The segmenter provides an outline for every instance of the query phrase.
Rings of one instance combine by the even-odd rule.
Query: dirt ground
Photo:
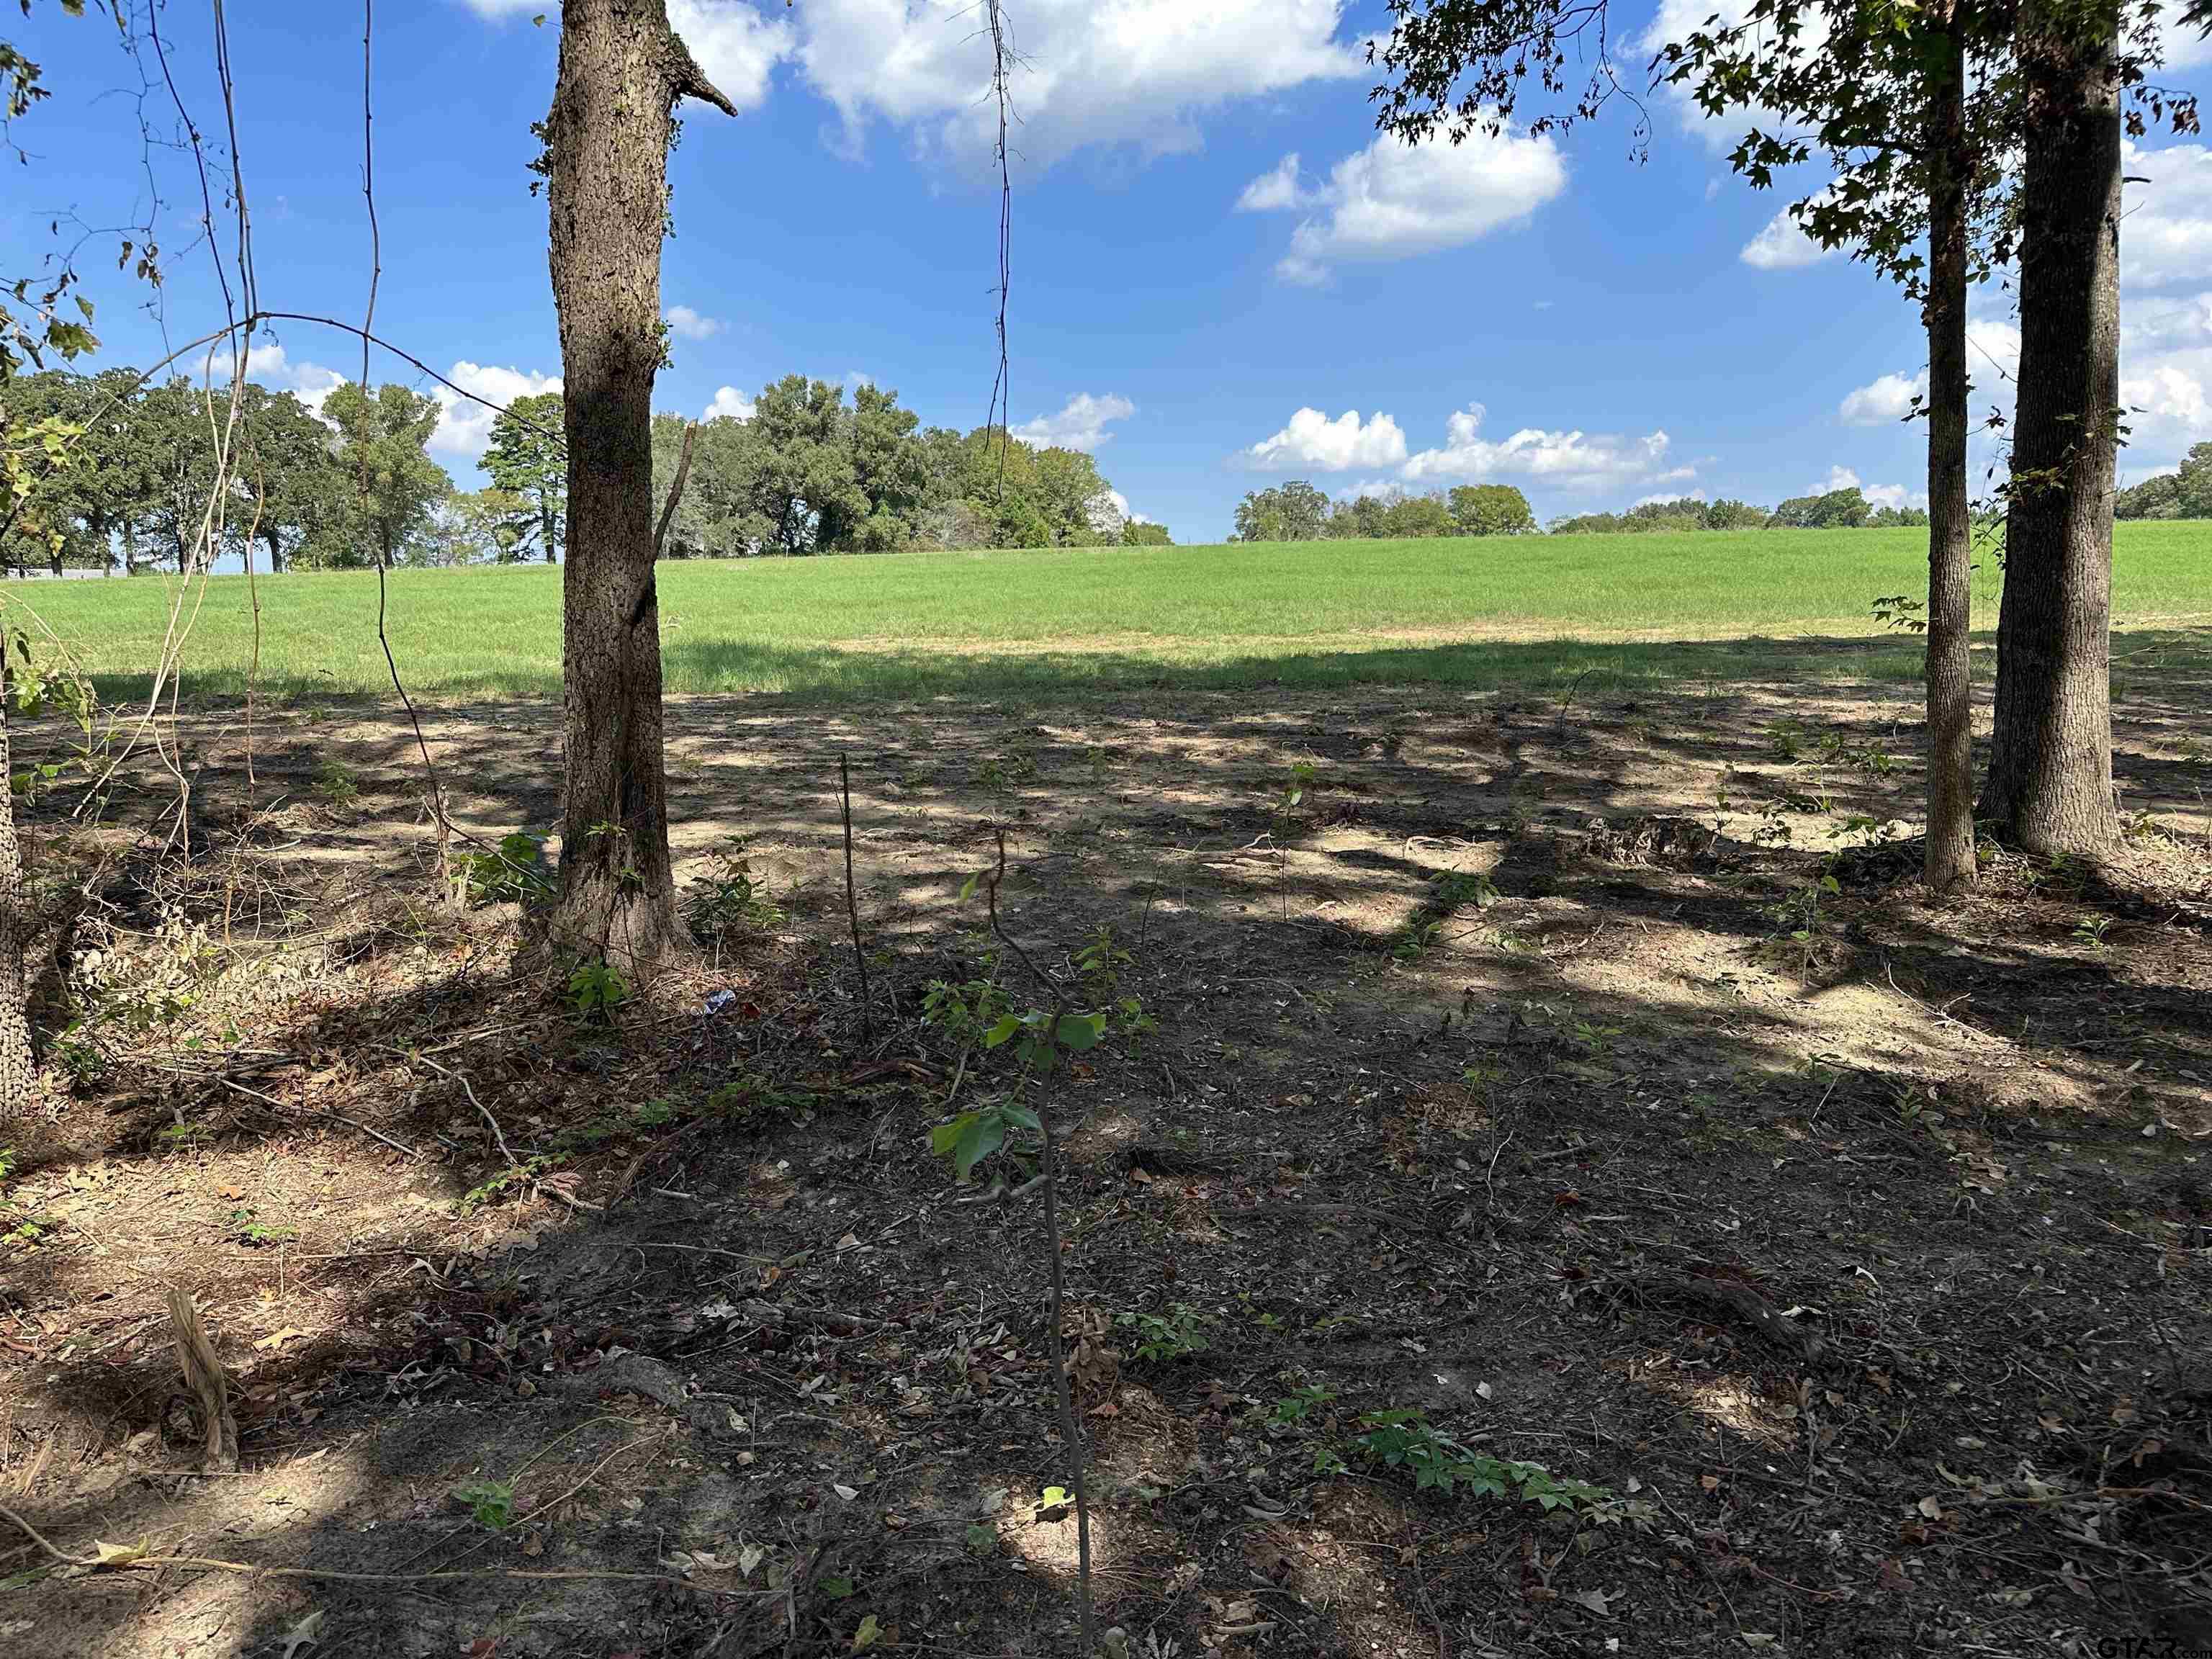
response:
[[[2062,1655],[2212,1651],[2212,685],[2137,676],[2120,713],[2127,850],[2103,871],[1992,858],[1972,897],[1929,905],[1899,837],[1921,783],[1911,688],[1707,687],[1681,696],[1137,695],[1071,709],[936,704],[830,714],[736,698],[671,703],[672,800],[687,882],[741,834],[758,904],[699,963],[590,1021],[526,951],[520,909],[444,908],[405,721],[356,711],[264,714],[248,787],[239,710],[186,717],[194,859],[164,843],[174,785],[149,760],[95,835],[33,810],[37,869],[88,890],[61,951],[82,1017],[53,1050],[70,1087],[0,1127],[0,1502],[69,1558],[107,1543],[191,1565],[69,1565],[0,1518],[0,1654],[138,1657],[1069,1653],[1077,1547],[1047,1357],[1043,1200],[1012,1149],[958,1185],[927,1139],[952,1113],[1020,1092],[1066,1132],[1060,1199],[1100,1622],[1128,1656]],[[1022,1009],[1034,994],[961,884],[986,865],[1006,830],[1007,924],[1036,959],[1115,1018],[1073,1073],[1041,1084],[924,1012],[930,983],[995,980]],[[503,706],[426,714],[459,822],[489,837],[556,819],[558,710]],[[1361,1449],[1364,1413],[1410,1408],[1462,1448],[1604,1489],[1558,1508],[1427,1490]],[[174,1284],[196,1296],[234,1393],[238,1468],[203,1473],[162,1299]],[[835,779],[851,757],[867,1006],[847,935]],[[1127,960],[1074,961],[1103,927]]]

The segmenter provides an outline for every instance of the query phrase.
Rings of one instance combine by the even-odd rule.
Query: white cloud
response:
[[[1805,233],[1789,208],[1778,211],[1739,253],[1742,262],[1761,270],[1782,270],[1801,269],[1831,257],[1838,251],[1823,247]]]
[[[1843,400],[1838,411],[1844,424],[1863,427],[1878,426],[1905,420],[1926,392],[1927,376],[1925,371],[1911,378],[1900,374],[1887,374],[1849,393]]]
[[[1363,497],[1372,497],[1387,502],[1394,501],[1409,493],[1407,485],[1399,480],[1389,478],[1372,478],[1346,486],[1334,492],[1334,499],[1346,501],[1355,501]]]
[[[1662,429],[1638,437],[1524,428],[1498,442],[1484,440],[1480,432],[1486,413],[1480,404],[1473,404],[1449,416],[1446,445],[1413,455],[1399,471],[1409,481],[1476,481],[1504,477],[1537,479],[1569,489],[1640,483],[1675,482],[1694,475],[1692,466],[1666,467],[1670,438]]]
[[[1282,430],[1242,452],[1241,458],[1249,466],[1266,471],[1308,470],[1328,471],[1395,465],[1406,459],[1407,448],[1404,434],[1391,416],[1379,411],[1364,422],[1358,410],[1348,410],[1333,422],[1320,410],[1302,406]]]
[[[2120,459],[2124,474],[2133,478],[2172,467],[2192,444],[2212,439],[2212,267],[2203,250],[2212,247],[2212,145],[2175,143],[2155,148],[2129,144],[2123,161],[2129,183],[2121,234],[2121,398],[2130,430]],[[2021,355],[2019,329],[2008,321],[1978,317],[1968,325],[1969,368],[1975,383],[1976,444],[1986,447],[1994,441],[1980,430],[1980,416],[1990,408],[2009,414]],[[1926,387],[1926,372],[1898,370],[1850,392],[1838,407],[1843,420],[1856,424],[1876,424],[1892,409],[1903,413],[1902,397]]]
[[[1831,468],[1826,481],[1814,484],[1808,493],[1816,495],[1862,487],[1862,481],[1858,474],[1851,469],[1839,465],[1833,465]]]
[[[1114,434],[1106,428],[1110,422],[1127,419],[1135,413],[1135,404],[1127,398],[1113,393],[1100,395],[1084,392],[1071,396],[1058,413],[1039,416],[1012,430],[1012,436],[1034,446],[1093,452],[1111,441]]]
[[[1901,484],[1863,486],[1862,494],[1875,507],[1887,507],[1899,510],[1923,504],[1926,499],[1924,491],[1911,489]]]
[[[755,404],[737,388],[730,386],[723,386],[717,390],[711,402],[701,414],[701,420],[726,418],[742,422],[751,419],[755,412]]]
[[[2130,143],[2124,157],[2124,172],[2136,181],[2127,185],[2127,212],[2121,227],[2121,258],[2124,283],[2143,289],[2203,285],[2212,257],[2212,147],[2198,144],[2178,144],[2154,149]]]
[[[496,410],[463,398],[447,386],[434,386],[433,393],[445,412],[428,443],[428,449],[474,459],[488,444]],[[459,386],[495,405],[505,406],[520,398],[560,391],[562,377],[507,367],[479,365],[465,360],[455,362],[446,377]]]
[[[1015,142],[1019,164],[1042,170],[1085,146],[1130,147],[1147,158],[1200,149],[1200,116],[1224,105],[1317,81],[1350,78],[1365,72],[1357,46],[1337,37],[1345,0],[1034,0],[1010,10],[1022,67],[1013,75],[1012,101],[1022,125]],[[989,51],[970,0],[811,0],[795,13],[801,35],[793,54],[811,86],[840,111],[842,147],[857,151],[873,120],[909,130],[918,149],[978,168],[988,161],[996,118],[989,98]]]
[[[292,362],[283,343],[270,342],[249,346],[245,364],[246,378],[276,392],[290,392],[319,416],[325,398],[348,377],[339,371],[310,362]],[[235,362],[230,347],[220,346],[211,349],[203,362],[197,384],[227,386]]]
[[[724,331],[726,325],[720,319],[702,314],[690,307],[679,305],[667,309],[665,318],[671,332],[678,337],[691,341],[705,341]]]
[[[1296,209],[1302,204],[1300,158],[1295,151],[1285,155],[1275,168],[1253,179],[1241,194],[1237,204],[1237,211],[1273,211]]]
[[[1237,203],[1238,211],[1305,211],[1276,270],[1289,281],[1318,284],[1338,264],[1394,260],[1466,245],[1493,231],[1518,223],[1565,190],[1566,165],[1549,136],[1524,137],[1508,131],[1493,138],[1478,132],[1457,146],[1442,142],[1410,146],[1386,135],[1338,162],[1326,179],[1304,183],[1295,154],[1249,184]]]
[[[757,107],[767,97],[775,65],[792,54],[799,36],[793,24],[785,19],[764,17],[754,6],[738,0],[669,0],[667,12],[671,26],[691,51],[708,80],[741,111]],[[556,22],[560,9],[556,0],[462,0],[473,11],[489,21],[545,15],[549,28]]]

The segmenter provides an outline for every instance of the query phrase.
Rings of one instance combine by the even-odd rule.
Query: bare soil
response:
[[[238,710],[185,721],[193,859],[174,846],[173,778],[139,763],[97,832],[34,810],[36,873],[84,890],[57,952],[82,1023],[55,1040],[56,1089],[9,1121],[0,1253],[0,1501],[66,1557],[106,1541],[202,1565],[70,1566],[0,1519],[0,1653],[40,1656],[1053,1654],[1072,1651],[1076,1522],[1045,1491],[1073,1483],[1050,1402],[1042,1195],[1006,1154],[960,1188],[927,1143],[952,1110],[1049,1086],[1084,1412],[1098,1613],[1134,1655],[2071,1654],[2212,1649],[2212,872],[2206,686],[2163,680],[2123,707],[2118,764],[2135,832],[2101,870],[1992,858],[1973,896],[1932,905],[1913,882],[1917,726],[1907,689],[1746,688],[1591,706],[1487,695],[1150,696],[1070,709],[932,705],[824,714],[738,698],[671,703],[672,793],[686,878],[736,834],[773,910],[597,1024],[580,1020],[513,904],[458,915],[438,901],[434,849],[404,719],[277,712],[247,732]],[[961,884],[991,859],[1005,829],[1009,925],[1082,999],[1142,1003],[1072,1074],[1042,1085],[922,1017],[928,985],[987,978],[1033,1000]],[[534,706],[435,710],[426,724],[461,823],[484,837],[556,818],[558,711]],[[1606,1488],[1595,1510],[1432,1492],[1359,1455],[1360,1413],[1408,1407],[1466,1447]],[[172,1284],[195,1294],[230,1376],[242,1448],[235,1472],[201,1472],[163,1305]],[[845,921],[835,778],[851,757],[871,1006],[861,1007]],[[1131,959],[1083,986],[1071,957],[1103,927]],[[1164,1321],[1196,1351],[1146,1358],[1137,1314]],[[1277,1404],[1316,1385],[1332,1397],[1294,1421]]]

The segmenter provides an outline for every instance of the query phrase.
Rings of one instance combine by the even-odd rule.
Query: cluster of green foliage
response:
[[[1165,526],[1129,520],[1091,455],[1075,449],[1036,447],[988,427],[966,433],[922,424],[891,390],[862,383],[848,404],[842,386],[791,374],[763,388],[747,420],[720,416],[697,423],[688,478],[663,552],[672,558],[996,547],[1022,548],[1170,544]],[[662,414],[653,423],[656,500],[665,500],[682,454],[687,421]]]
[[[2134,486],[2117,492],[2114,506],[2116,518],[2123,520],[2212,520],[2212,441],[2194,444],[2176,472],[2155,475]]]
[[[551,898],[556,890],[554,873],[544,855],[545,836],[519,830],[504,836],[493,848],[455,854],[451,861],[453,878],[465,900],[473,906],[512,901],[528,906]]]
[[[1766,527],[1771,517],[1767,509],[1731,499],[1707,502],[1691,496],[1669,500],[1645,501],[1620,514],[1601,512],[1567,516],[1554,520],[1549,526],[1552,534],[1602,534],[1711,530],[1744,530]]]
[[[67,465],[44,470],[36,492],[0,550],[9,568],[139,571],[165,562],[179,570],[201,548],[218,465],[217,431],[229,430],[228,490],[213,555],[258,553],[270,569],[361,568],[376,563],[430,565],[468,562],[496,551],[511,508],[502,492],[457,493],[448,475],[424,450],[441,416],[438,401],[392,383],[367,391],[349,382],[332,389],[317,413],[294,394],[248,382],[240,389],[234,423],[228,385],[202,386],[179,376],[141,386],[138,370],[119,367],[88,376],[49,369],[9,384],[9,427],[68,434]]]
[[[1247,494],[1237,509],[1235,540],[1249,543],[1342,539],[1405,539],[1534,533],[1538,526],[1529,503],[1518,488],[1498,484],[1462,485],[1448,491],[1406,495],[1389,501],[1370,495],[1332,503],[1326,495],[1306,480],[1295,480]]]

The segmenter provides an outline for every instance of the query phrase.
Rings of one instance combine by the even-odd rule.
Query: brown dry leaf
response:
[[[1893,1558],[1884,1558],[1877,1574],[1878,1580],[1883,1588],[1895,1593],[1903,1593],[1913,1589],[1912,1582],[1899,1561]]]
[[[543,1534],[534,1529],[525,1536],[521,1547],[524,1556],[534,1558],[543,1555],[544,1546]]]
[[[280,1350],[288,1340],[307,1338],[310,1333],[294,1328],[287,1328],[256,1341],[253,1345],[257,1350]]]
[[[1943,1513],[1940,1500],[1931,1493],[1919,1500],[1916,1507],[1920,1514],[1932,1520],[1941,1520]]]
[[[1717,1492],[1721,1483],[1719,1478],[1710,1474],[1700,1477],[1699,1485],[1707,1492]]]

